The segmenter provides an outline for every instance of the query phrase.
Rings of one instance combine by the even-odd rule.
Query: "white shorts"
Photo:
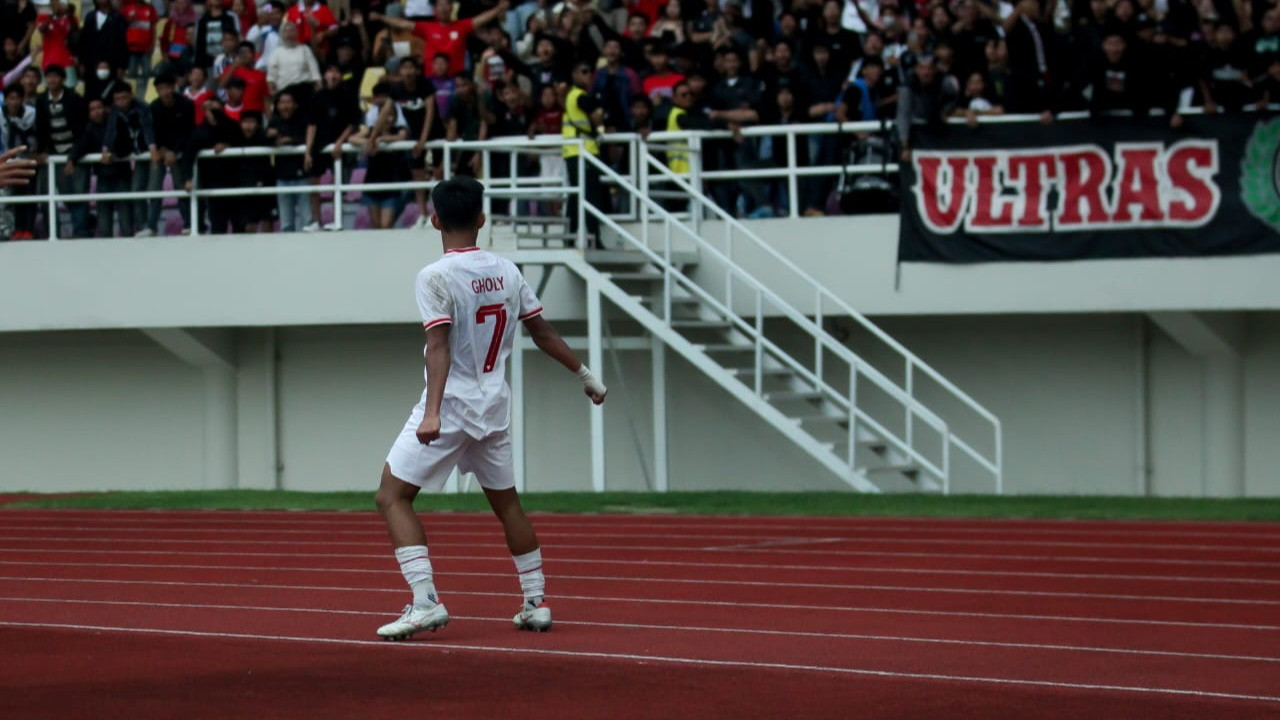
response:
[[[505,430],[478,440],[446,422],[442,424],[441,437],[427,445],[421,444],[415,435],[421,416],[415,412],[409,419],[394,443],[386,459],[392,474],[397,478],[426,490],[435,491],[442,489],[455,467],[465,473],[474,473],[481,487],[492,490],[505,490],[515,487],[513,455],[509,432]]]

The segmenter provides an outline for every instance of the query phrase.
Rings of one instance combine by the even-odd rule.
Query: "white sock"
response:
[[[398,561],[403,575],[413,592],[414,605],[432,605],[438,602],[436,591],[433,580],[433,571],[426,546],[407,546],[395,549],[395,554]]]
[[[542,558],[540,548],[531,552],[513,557],[526,603],[533,607],[541,603],[545,593],[545,579],[542,569]]]

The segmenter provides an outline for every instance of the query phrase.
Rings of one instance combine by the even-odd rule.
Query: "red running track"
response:
[[[372,632],[408,600],[378,517],[365,513],[2,511],[0,520],[0,718],[398,718],[424,710],[446,718],[745,718],[1079,718],[1083,717],[1280,718],[1280,526],[1264,524],[537,515],[557,627],[549,634],[526,634],[511,629],[519,588],[496,521],[484,515],[444,514],[426,517],[438,586],[455,619],[445,631],[406,643],[380,643]]]

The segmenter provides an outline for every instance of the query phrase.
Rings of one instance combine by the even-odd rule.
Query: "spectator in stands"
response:
[[[4,113],[0,121],[0,146],[7,149],[25,146],[32,156],[38,151],[35,108],[24,103],[24,91],[19,85],[11,84],[3,90]],[[15,240],[33,239],[34,233],[36,205],[22,202],[14,207],[14,230],[11,237]],[[15,189],[18,195],[33,195],[34,187],[29,184]]]
[[[249,111],[245,104],[246,90],[247,86],[244,80],[238,77],[231,77],[224,90],[225,98],[220,106],[222,113],[228,117],[233,123],[238,123],[240,117],[244,112]]]
[[[195,109],[195,123],[197,127],[204,124],[208,102],[214,98],[216,94],[207,86],[207,74],[206,69],[198,65],[194,65],[188,70],[186,78],[187,82],[183,90],[183,96],[192,102]]]
[[[58,65],[49,65],[45,71],[46,90],[38,97],[36,105],[37,146],[42,154],[70,155],[88,120],[86,101],[66,85],[66,72]],[[56,192],[64,195],[88,193],[88,173],[82,169],[68,174],[55,165],[53,179],[47,176],[49,171],[43,157],[40,164],[42,185],[47,188],[51,180]],[[72,226],[71,237],[88,237],[88,211],[85,202],[68,203]]]
[[[113,77],[122,77],[129,60],[126,38],[128,25],[123,16],[112,7],[111,0],[94,0],[94,10],[87,14],[79,37],[78,50],[84,68],[98,68],[102,62],[106,62]]]
[[[145,191],[149,185],[152,168],[159,171],[161,158],[150,108],[145,102],[135,97],[132,87],[128,82],[121,82],[113,90],[113,105],[109,114],[104,140],[104,157],[115,156],[127,161],[134,155],[143,154],[149,155],[150,162],[139,159],[129,176],[130,184],[126,189],[135,192]],[[121,202],[118,206],[122,236],[148,237],[154,234],[146,225],[145,220],[148,213],[148,202],[143,200]]]
[[[13,40],[16,44],[18,54],[26,56],[30,51],[31,40],[37,25],[37,13],[34,0],[4,0],[0,7],[0,37]]]
[[[734,131],[735,138],[705,144],[706,151],[715,157],[715,170],[748,169],[759,163],[755,139],[741,136],[740,131],[743,127],[760,123],[759,109],[762,105],[761,84],[755,78],[741,74],[742,60],[737,48],[727,47],[717,53],[721,78],[710,90],[708,118],[719,127]],[[757,180],[721,181],[713,184],[713,195],[722,208],[734,214],[749,213],[759,210],[765,217],[769,212],[764,184]],[[745,207],[737,207],[740,197]]]
[[[3,45],[2,51],[0,51],[0,77],[6,76],[10,73],[15,71],[20,73],[30,61],[30,57],[19,55],[18,50],[18,42],[11,37],[4,37],[2,41]],[[6,85],[10,83],[3,83]]]
[[[537,101],[537,107],[533,114],[533,122],[529,129],[529,136],[557,134],[561,133],[564,112],[559,93],[553,85],[546,85],[541,88]],[[538,177],[546,179],[550,178],[563,179],[566,173],[564,160],[561,154],[546,153],[539,156],[538,163]],[[562,205],[554,201],[539,204],[540,211],[544,209],[552,215],[559,215]]]
[[[580,161],[578,155],[583,151],[599,158],[598,130],[604,121],[604,110],[599,99],[588,92],[592,69],[585,63],[580,63],[573,68],[572,83],[566,94],[561,133],[568,140],[583,140],[581,148],[576,144],[566,144],[562,150],[569,186],[582,187],[588,204],[599,209],[605,209],[607,200],[604,194],[599,169],[589,162]],[[599,249],[603,247],[600,240],[599,219],[588,211],[585,215],[588,247]],[[578,197],[570,194],[567,208],[569,232],[572,236],[578,232],[579,222]],[[579,163],[585,165],[585,173]]]
[[[211,76],[221,83],[235,64],[240,38],[238,31],[234,30],[222,34],[221,47],[219,54],[215,57],[211,69]]]
[[[959,100],[959,88],[954,76],[940,74],[937,70],[933,58],[926,56],[918,59],[911,78],[898,94],[898,104],[895,128],[900,145],[903,161],[909,160],[911,134],[914,128],[921,126],[936,130],[942,126],[946,118],[952,115]]]
[[[1249,52],[1239,41],[1235,28],[1227,22],[1219,22],[1214,28],[1202,62],[1202,75],[1199,81],[1199,88],[1205,112],[1211,114],[1220,111],[1237,112],[1254,101],[1248,70],[1250,66]]]
[[[282,14],[278,5],[272,2],[266,2],[259,8],[258,21],[244,36],[247,41],[254,43],[257,54],[256,69],[267,72],[272,56],[281,43]],[[295,41],[297,29],[294,25]]]
[[[157,98],[149,105],[155,134],[155,143],[159,152],[159,162],[151,164],[147,191],[154,192],[162,190],[166,170],[171,177],[173,189],[182,188],[188,175],[184,172],[195,126],[197,109],[191,99],[177,92],[177,80],[171,74],[156,75],[155,84]],[[160,199],[148,200],[147,230],[152,234],[159,234],[161,229],[159,224],[164,201]],[[179,197],[177,204],[185,233],[190,226],[190,204]]]
[[[285,20],[294,24],[298,30],[298,42],[311,46],[318,55],[323,55],[327,50],[327,40],[338,32],[338,22],[331,9],[319,0],[312,1],[298,0],[286,13]]]
[[[407,125],[407,138],[415,141],[415,145],[409,154],[411,176],[414,182],[425,182],[434,165],[434,155],[425,145],[431,138],[433,128],[437,126],[443,127],[437,120],[437,110],[434,98],[435,86],[422,75],[422,69],[415,58],[403,58],[397,70],[397,81],[391,85],[391,96],[395,102],[382,106],[385,117],[380,120],[384,126],[391,127],[393,104],[403,115]],[[420,229],[428,227],[427,194],[426,188],[416,188],[414,192],[420,215],[414,227]]]
[[[1152,96],[1136,63],[1132,60],[1125,37],[1117,30],[1111,30],[1105,37],[1102,44],[1102,54],[1088,65],[1086,77],[1080,86],[1089,90],[1089,111],[1095,116],[1122,111],[1145,116]]]
[[[685,42],[688,38],[686,34],[686,25],[683,15],[683,7],[680,0],[670,0],[662,6],[661,15],[650,27],[648,33],[649,37],[655,38],[668,47],[674,46]]]
[[[998,10],[995,5],[978,0],[961,0],[957,12],[957,18],[951,29],[951,43],[955,50],[955,73],[957,77],[969,77],[974,73],[983,73],[986,69],[986,47],[989,42],[1000,37],[1000,33],[992,19],[998,19]],[[1095,0],[1099,4],[1103,4],[1103,0]]]
[[[974,72],[966,79],[963,96],[952,113],[954,117],[964,117],[970,126],[977,126],[979,117],[999,115],[1004,113],[1003,106],[993,103],[987,95],[985,77],[980,72]]]
[[[375,84],[369,108],[366,112],[361,132],[352,138],[353,144],[363,145],[363,158],[367,164],[365,184],[391,184],[403,182],[409,175],[406,157],[400,152],[383,149],[383,146],[408,139],[409,127],[406,119],[398,104],[391,97],[391,85],[385,81]],[[392,190],[371,190],[362,192],[362,201],[369,209],[371,225],[376,229],[389,229],[394,227],[400,200],[400,192]]]
[[[1260,27],[1248,36],[1248,46],[1251,54],[1250,77],[1254,79],[1261,80],[1267,73],[1269,68],[1280,56],[1280,4],[1273,4],[1262,16]],[[1255,8],[1262,4],[1260,0],[1254,4]]]
[[[127,74],[138,82],[138,88],[145,90],[151,74],[152,57],[156,46],[155,26],[159,17],[153,5],[147,0],[125,0],[121,13],[126,24],[126,46],[129,56]]]
[[[446,118],[446,138],[449,142],[464,141],[480,141],[488,138],[488,126],[477,87],[471,77],[465,74],[459,74],[455,79],[455,89]],[[451,174],[467,174],[477,177],[481,176],[481,155],[473,150],[462,150],[453,155],[454,166],[451,170]]]
[[[347,38],[341,38],[337,41],[332,61],[340,70],[344,84],[354,92],[358,93],[366,69],[366,65],[357,47]]]
[[[304,161],[313,183],[318,186],[326,172],[334,168],[334,160],[339,157],[347,140],[359,127],[361,116],[358,101],[355,94],[344,87],[340,70],[334,65],[330,65],[324,70],[322,88],[311,101],[306,142],[308,152]],[[311,223],[304,227],[304,231],[313,232],[321,229],[321,215],[322,197],[320,193],[313,193],[311,197]],[[331,228],[341,229],[341,218],[335,218]],[[325,150],[331,144],[333,149]]]
[[[405,25],[387,23],[385,27],[375,35],[371,59],[375,65],[383,66],[392,58],[413,57],[417,58],[424,57],[426,46],[425,41],[414,33],[413,24]],[[371,12],[370,19],[383,18],[404,19],[404,10],[400,4],[393,4],[387,7],[385,17]]]
[[[604,125],[607,132],[615,132],[621,129],[625,130],[630,124],[630,100],[633,95],[642,92],[643,88],[638,75],[633,69],[622,65],[622,46],[617,38],[604,41],[602,56],[606,64],[595,71],[590,88],[591,92],[600,97],[605,114]]]
[[[268,139],[278,147],[305,146],[308,121],[291,89],[286,88],[276,96],[275,111],[270,121],[267,133]],[[310,204],[307,194],[299,192],[277,195],[277,206],[281,232],[287,233],[300,231],[311,223]],[[303,155],[276,155],[275,160],[276,186],[283,188],[301,188],[309,184],[308,176]]]
[[[270,232],[274,225],[276,201],[270,194],[253,194],[229,199],[235,204],[230,216],[231,229],[232,233],[247,233]],[[265,155],[250,155],[239,159],[235,164],[235,187],[250,189],[260,189],[274,186],[276,182],[271,158]],[[268,138],[263,126],[264,116],[258,111],[245,110],[240,117],[233,147],[244,149],[263,148],[273,144]]]
[[[1275,58],[1267,68],[1267,73],[1258,81],[1257,85],[1259,92],[1259,105],[1264,108],[1272,108],[1280,103],[1280,58]]]
[[[297,27],[287,21],[280,29],[280,46],[273,54],[267,68],[266,77],[269,90],[272,95],[286,88],[300,91],[294,94],[306,98],[315,90],[321,79],[318,62],[311,48],[298,42]]]
[[[684,75],[673,70],[670,63],[670,55],[665,45],[657,41],[651,41],[645,44],[646,59],[652,70],[642,81],[644,95],[657,104],[671,101],[674,87],[685,79]]]
[[[195,40],[194,63],[206,69],[212,67],[216,56],[224,46],[224,36],[230,35],[239,38],[239,30],[237,22],[224,8],[224,0],[207,0],[205,13],[196,23]]]
[[[434,53],[443,53],[448,56],[453,72],[463,72],[467,66],[466,39],[475,27],[482,26],[500,16],[508,7],[507,0],[500,0],[499,4],[473,17],[453,21],[453,0],[435,0],[436,20],[415,22],[404,19],[370,13],[370,19],[384,21],[389,28],[411,31],[425,42],[428,50]]]
[[[17,84],[23,91],[23,103],[34,108],[35,104],[43,78],[41,70],[28,64],[22,71],[19,76]]]
[[[266,103],[269,93],[267,74],[254,68],[255,60],[253,44],[246,41],[237,46],[234,64],[227,68],[219,79],[221,85],[226,88],[231,79],[237,79],[244,83],[244,108],[248,111],[262,113],[266,112]],[[281,51],[276,51],[279,56]]]
[[[763,119],[767,125],[791,125],[809,122],[807,108],[802,110],[797,101],[796,93],[791,84],[783,83],[776,87],[773,97],[768,104],[768,114]],[[759,159],[762,165],[771,165],[775,167],[788,167],[790,162],[795,167],[809,166],[808,144],[800,141],[795,143],[795,159],[790,158],[785,134],[761,138],[759,145]],[[777,216],[785,216],[789,214],[792,200],[790,196],[786,177],[766,180],[767,202]]]
[[[236,147],[244,140],[238,117],[233,117],[227,113],[222,100],[214,97],[207,102],[205,108],[205,122],[194,132],[191,153],[197,158],[198,174],[203,189],[221,189],[239,187],[241,158],[235,157],[227,158],[217,157],[231,148]],[[199,215],[193,222],[200,222],[207,214],[210,234],[224,234],[241,230],[237,205],[243,198],[220,196],[201,201]],[[200,153],[209,149],[215,153],[215,157],[199,157]],[[233,85],[243,84],[237,79]]]
[[[821,6],[821,15],[809,39],[810,43],[822,42],[830,49],[833,71],[842,75],[847,74],[851,66],[862,54],[861,48],[862,44],[856,33],[842,27],[843,4],[838,0],[827,0]],[[790,49],[795,50],[794,46]]]
[[[98,98],[88,98],[87,103],[88,122],[72,151],[63,174],[73,176],[82,171],[80,165],[86,155],[102,153],[105,143],[105,133],[108,114],[107,104]],[[128,177],[123,178],[123,186],[117,175],[128,168],[127,163],[114,163],[100,162],[89,165],[84,184],[87,192],[89,175],[97,177],[97,193],[118,192],[128,188]],[[96,204],[98,212],[97,237],[108,237],[112,235],[115,200],[98,200]]]
[[[1040,114],[1042,121],[1051,121],[1056,99],[1055,77],[1057,73],[1053,31],[1051,22],[1058,0],[1049,0],[1043,9],[1039,0],[1019,0],[1012,13],[1003,21],[1009,57],[1009,72],[1006,102],[1011,112]]]
[[[49,13],[40,19],[40,36],[44,38],[40,53],[45,58],[41,60],[42,70],[54,65],[67,70],[67,87],[76,87],[81,77],[76,67],[76,56],[69,47],[73,37],[79,35],[79,20],[66,3],[61,0],[50,0]]]

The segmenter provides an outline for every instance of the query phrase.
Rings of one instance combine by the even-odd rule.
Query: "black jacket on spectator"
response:
[[[915,75],[898,93],[898,105],[895,126],[899,140],[905,144],[909,141],[913,126],[918,127],[923,126],[932,130],[939,130],[945,126],[945,118],[950,116],[958,101],[960,95],[958,83],[953,76],[939,73],[929,85],[923,85]]]
[[[77,162],[86,155],[101,153],[105,145],[106,123],[99,125],[91,122],[86,124],[84,130],[71,153],[71,158]],[[117,162],[108,164],[98,163],[89,166],[99,178],[110,178],[117,177],[129,169],[128,163]]]
[[[106,127],[105,138],[106,145],[112,148],[113,153],[123,156],[127,154],[146,152],[151,146],[156,145],[156,135],[150,109],[144,101],[135,98],[127,110],[120,110],[112,105]]]
[[[1054,98],[1055,46],[1055,32],[1049,24],[1041,22],[1031,23],[1024,15],[1007,34],[1010,75],[1008,79],[1007,93],[1008,111],[1014,113],[1036,113],[1053,109],[1056,103]]]
[[[213,149],[218,145],[236,147],[243,137],[239,123],[231,119],[220,109],[210,109],[206,115],[206,121],[193,132],[191,150],[188,154],[192,160],[202,151]],[[238,162],[231,158],[199,158],[199,177],[201,186],[211,188],[235,187],[239,177]],[[190,158],[184,165],[191,165]]]
[[[196,109],[190,99],[179,93],[175,93],[173,106],[166,106],[159,98],[150,103],[156,146],[182,155],[189,147],[195,126],[194,122]]]
[[[297,146],[305,144],[308,121],[301,108],[294,112],[293,118],[286,119],[278,113],[273,116],[269,125],[269,132],[272,136],[275,145]],[[283,182],[303,179],[308,176],[304,168],[304,155],[277,155],[274,160],[276,177]]]
[[[1145,116],[1150,106],[1151,97],[1150,86],[1137,64],[1127,54],[1117,63],[1112,63],[1105,58],[1099,59],[1090,64],[1086,78],[1082,81],[1082,87],[1090,87],[1089,110],[1094,116],[1116,111],[1130,111],[1136,116]]]
[[[65,89],[58,103],[52,103],[48,90],[38,95],[36,101],[38,146],[48,152],[53,153],[71,152],[87,123],[87,102],[73,90]],[[62,119],[66,124],[55,130],[53,104],[61,105]]]
[[[313,150],[316,155],[321,154],[326,146],[334,142],[348,126],[359,126],[362,122],[363,116],[360,110],[357,97],[340,86],[337,90],[324,88],[316,92],[309,104],[308,111],[309,124],[316,127]]]
[[[108,11],[105,23],[99,28],[96,19],[96,10],[91,10],[82,20],[77,52],[80,62],[85,69],[87,75],[92,75],[99,62],[106,60],[116,70],[125,69],[128,64],[128,52],[126,42],[127,22],[121,14],[112,9]]]

